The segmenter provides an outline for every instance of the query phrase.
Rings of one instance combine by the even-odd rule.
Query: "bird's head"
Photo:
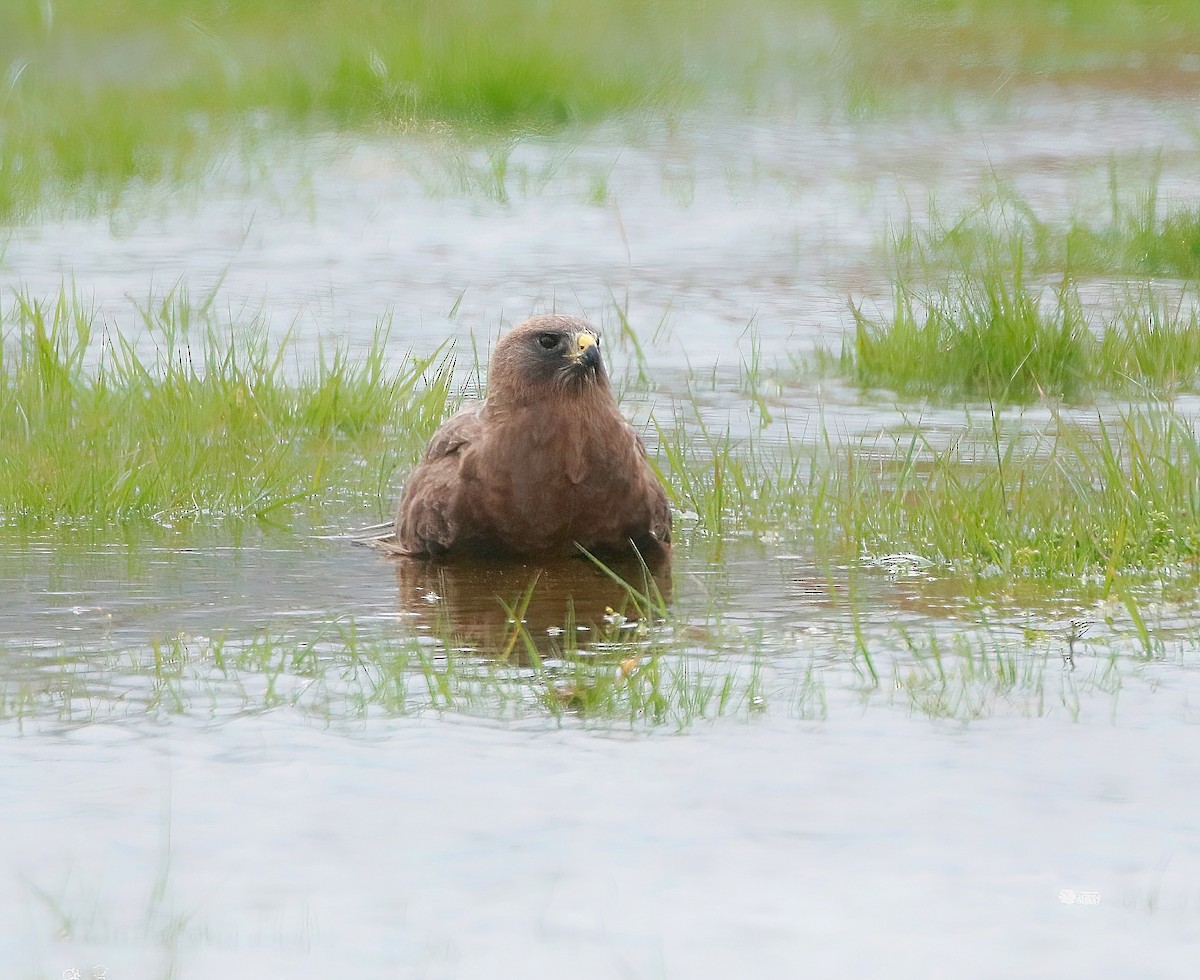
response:
[[[600,333],[583,319],[559,315],[546,315],[531,318],[513,329],[500,340],[493,355],[489,384],[489,397],[528,399],[542,397],[553,392],[580,392],[593,388],[608,389],[608,380],[600,350]]]

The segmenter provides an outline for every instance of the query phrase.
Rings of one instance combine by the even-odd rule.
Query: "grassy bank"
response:
[[[1186,92],[1193,86],[1200,46],[1200,10],[1183,0],[1151,4],[1128,0],[1068,0],[1051,4],[1030,0],[998,5],[984,0],[883,0],[879,2],[830,2],[805,5],[829,15],[841,42],[832,49],[826,83],[841,93],[842,103],[850,112],[866,115],[912,105],[915,98],[942,99],[966,91],[1002,99],[1004,90],[1030,83],[1077,83],[1144,92]]]
[[[263,130],[364,129],[447,125],[470,131],[503,131],[511,137],[631,112],[669,112],[680,106],[735,100],[751,108],[817,98],[835,111],[863,114],[965,91],[994,95],[1011,84],[1081,77],[1107,85],[1188,88],[1200,53],[1200,12],[1182,1],[1148,7],[1132,0],[1047,5],[1029,2],[1001,7],[976,0],[942,4],[905,0],[871,4],[833,0],[764,3],[749,11],[726,0],[700,6],[611,0],[596,4],[454,0],[444,3],[326,0],[296,5],[206,0],[132,0],[100,7],[80,0],[19,0],[0,8],[0,65],[7,66],[0,95],[0,217],[23,218],[52,198],[99,207],[113,202],[128,182],[194,178],[215,160],[246,148]]]
[[[0,316],[0,523],[26,529],[73,523],[93,527],[134,520],[169,525],[190,521],[211,524],[228,520],[290,519],[331,505],[376,504],[391,494],[388,484],[399,461],[412,459],[446,410],[449,360],[409,358],[397,374],[385,359],[386,329],[380,328],[370,349],[354,357],[334,348],[293,374],[287,370],[287,346],[272,347],[254,323],[223,324],[181,293],[148,302],[142,309],[149,342],[138,349],[128,337],[106,330],[97,314],[64,292],[54,301],[15,297]]]
[[[101,9],[78,0],[7,5],[0,12],[0,62],[11,66],[0,106],[0,215],[21,216],[52,195],[108,201],[130,180],[169,180],[198,176],[211,160],[235,150],[260,131],[397,127],[440,124],[518,134],[596,120],[611,113],[674,104],[684,95],[684,50],[675,16],[663,7],[608,2],[586,8],[563,4],[500,4],[458,0],[443,4],[324,0],[300,5],[133,0]]]

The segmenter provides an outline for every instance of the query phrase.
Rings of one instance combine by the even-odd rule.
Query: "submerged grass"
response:
[[[164,723],[182,714],[219,722],[252,713],[291,712],[341,729],[380,719],[458,716],[487,721],[541,723],[599,729],[681,730],[727,718],[773,717],[822,722],[834,712],[872,703],[897,707],[931,720],[969,723],[996,716],[1079,718],[1085,713],[1111,713],[1124,686],[1164,661],[1194,669],[1186,630],[1164,644],[1147,620],[1152,608],[1143,590],[1130,589],[1118,600],[1096,607],[1095,620],[1061,629],[1022,628],[971,603],[952,624],[918,626],[883,620],[851,599],[845,616],[823,638],[819,657],[806,656],[783,638],[761,630],[715,627],[703,634],[672,615],[634,636],[615,627],[607,637],[518,663],[458,648],[450,631],[439,637],[361,630],[352,623],[330,624],[302,635],[171,636],[137,647],[19,651],[0,645],[6,667],[0,679],[0,718],[21,727],[89,724],[134,714]],[[1078,638],[1095,624],[1085,644]]]
[[[40,671],[23,680],[5,678],[0,686],[0,715],[19,721],[46,717],[48,710],[64,723],[90,723],[110,712],[133,712],[162,718],[195,712],[232,717],[249,710],[293,709],[331,723],[347,723],[375,717],[414,717],[431,713],[510,721],[535,719],[609,726],[616,724],[684,729],[698,722],[748,711],[762,681],[752,663],[688,654],[665,633],[633,640],[612,638],[587,651],[575,649],[520,665],[457,649],[450,633],[435,643],[428,637],[361,635],[351,625],[306,638],[259,635],[249,639],[172,637],[153,643],[149,650],[101,655],[92,650],[80,662],[65,656],[55,671]],[[120,676],[127,695],[112,700],[104,686]]]
[[[837,535],[847,526],[865,553],[917,552],[966,571],[1009,578],[1096,579],[1108,587],[1115,573],[1136,570],[1157,575],[1163,568],[1195,567],[1200,559],[1200,461],[1194,421],[1163,407],[1123,412],[1117,419],[1085,422],[1058,417],[1042,431],[999,434],[988,421],[983,433],[966,431],[946,449],[935,448],[917,433],[896,447],[900,452],[881,466],[875,452],[860,462],[852,456],[832,496],[837,501],[825,525]]]

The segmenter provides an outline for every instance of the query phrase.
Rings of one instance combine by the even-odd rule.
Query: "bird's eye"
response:
[[[543,333],[538,338],[538,342],[542,348],[549,350],[553,349],[559,345],[560,341],[559,335],[548,333]]]

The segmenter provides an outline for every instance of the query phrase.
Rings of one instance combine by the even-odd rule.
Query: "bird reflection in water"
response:
[[[540,657],[551,656],[596,642],[609,643],[635,639],[639,630],[662,614],[670,596],[670,570],[667,561],[651,567],[631,559],[602,566],[585,559],[553,559],[534,562],[500,561],[466,558],[432,560],[401,557],[395,560],[401,610],[416,629],[483,656],[523,662],[534,652]]]

